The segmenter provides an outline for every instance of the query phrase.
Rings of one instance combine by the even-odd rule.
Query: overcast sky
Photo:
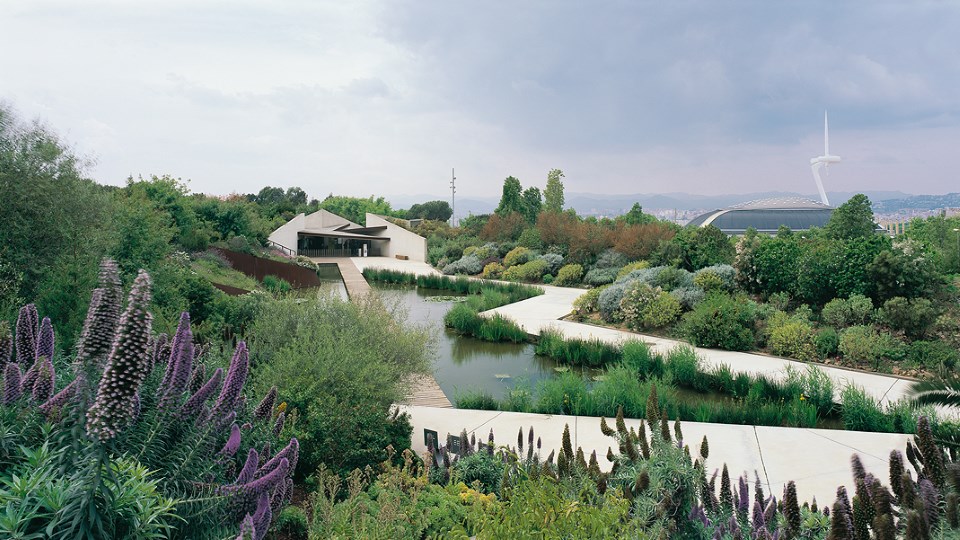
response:
[[[606,193],[684,192],[714,194],[777,190],[815,192],[808,159],[822,153],[823,110],[830,110],[831,152],[843,158],[826,179],[827,190],[897,189],[911,193],[944,193],[960,189],[960,2],[752,2],[424,1],[112,1],[0,0],[0,98],[26,118],[38,117],[97,162],[88,172],[101,183],[120,184],[130,175],[168,174],[189,180],[192,191],[219,194],[256,191],[265,185],[303,187],[310,196],[424,194],[447,196],[451,166],[457,168],[458,196],[497,196],[506,175],[542,188],[549,168],[563,169],[567,191]]]

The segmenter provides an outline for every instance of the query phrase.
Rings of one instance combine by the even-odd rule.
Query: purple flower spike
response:
[[[180,412],[181,417],[187,418],[199,415],[205,402],[210,398],[220,385],[222,379],[223,369],[217,368],[209,380],[192,396],[187,401],[183,406]]]
[[[155,338],[153,345],[151,363],[151,371],[158,365],[162,364],[165,366],[169,356],[169,339],[166,333],[161,333]]]
[[[271,416],[277,396],[277,390],[276,386],[272,386],[262,401],[258,404],[253,413],[255,418],[259,420],[266,420]]]
[[[226,443],[219,453],[226,456],[233,456],[239,448],[241,441],[241,433],[238,425],[235,422],[231,427],[231,433]]]
[[[270,498],[267,493],[261,493],[258,500],[256,511],[253,516],[254,530],[254,540],[261,540],[265,537],[270,525],[272,518],[272,514],[270,504]]]
[[[192,331],[190,325],[190,314],[184,311],[181,316],[177,331],[171,345],[171,353],[164,379],[161,383],[162,396],[159,403],[159,408],[166,408],[177,403],[186,389],[192,372],[194,349]]]
[[[248,457],[235,482],[235,484],[241,485],[249,482],[254,479],[254,475],[258,467],[260,458],[255,448],[251,448],[248,453]]]
[[[31,396],[34,402],[39,403],[44,403],[50,398],[53,392],[55,382],[54,375],[54,368],[52,363],[44,357],[37,360],[41,363],[37,371],[37,377],[31,389]]]
[[[36,358],[30,367],[22,376],[20,384],[20,390],[21,394],[31,394],[33,386],[37,379],[38,375],[38,371],[42,362],[43,358]]]
[[[284,426],[285,418],[285,412],[281,412],[278,416],[275,422],[272,432],[275,437],[279,437],[280,433],[281,433]]]
[[[15,345],[17,362],[22,366],[26,366],[31,365],[36,357],[38,333],[37,323],[38,317],[35,305],[31,303],[20,308],[16,325]]]
[[[4,369],[4,382],[3,405],[10,405],[20,398],[21,394],[21,372],[18,363],[8,363]]]
[[[81,336],[78,342],[77,364],[92,374],[100,368],[111,351],[115,336],[121,311],[122,287],[119,276],[119,269],[116,263],[108,258],[101,262],[97,289],[93,293]]]
[[[204,364],[195,364],[188,385],[187,389],[190,395],[197,393],[204,383],[206,379],[206,369]]]
[[[295,438],[291,438],[290,442],[272,458],[266,463],[256,472],[255,477],[259,478],[264,476],[275,470],[281,462],[286,462],[290,465],[291,474],[295,469],[298,461],[299,447],[299,441]]]
[[[248,513],[242,522],[239,534],[236,538],[236,540],[255,540],[255,529],[252,516],[251,517]]]
[[[249,357],[246,345],[244,341],[240,341],[237,346],[227,373],[225,382],[220,394],[211,412],[211,418],[216,420],[225,416],[234,409],[241,392],[246,379],[249,367]]]
[[[53,359],[54,354],[55,340],[54,331],[49,317],[44,317],[41,323],[37,349],[37,357],[44,357],[48,359]]]
[[[141,271],[134,282],[129,295],[128,305],[120,320],[116,338],[98,387],[96,398],[87,413],[87,431],[101,441],[107,441],[115,437],[123,427],[129,423],[133,417],[136,395],[146,375],[148,346],[152,323],[152,315],[147,311],[150,301],[151,279],[145,271]]]
[[[40,406],[41,412],[49,417],[50,415],[59,411],[72,399],[78,386],[78,380],[74,379],[71,383]]]

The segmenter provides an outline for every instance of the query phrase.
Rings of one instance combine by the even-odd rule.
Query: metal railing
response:
[[[326,249],[302,249],[298,250],[297,254],[302,256],[311,257],[353,257],[358,256],[358,249],[332,248]],[[368,249],[368,256],[379,256],[379,249]]]
[[[296,257],[297,253],[296,251],[271,240],[267,240],[266,242],[268,246],[278,250],[287,255],[291,257]]]

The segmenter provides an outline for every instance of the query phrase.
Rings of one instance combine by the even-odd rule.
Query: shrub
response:
[[[563,264],[563,256],[558,254],[548,253],[540,256],[539,259],[547,262],[547,272],[551,274],[556,274],[561,268]]]
[[[629,327],[636,330],[646,328],[659,328],[672,323],[678,318],[681,312],[681,306],[677,299],[658,287],[654,288],[647,284],[638,281],[633,283],[626,288],[620,305],[624,320]]]
[[[483,267],[479,258],[473,255],[469,255],[445,266],[442,270],[443,273],[447,275],[475,275],[481,273],[483,269]]]
[[[871,326],[858,325],[845,329],[840,336],[839,350],[844,358],[858,362],[864,362],[875,363],[879,362],[881,352],[879,346],[879,336],[875,329]]]
[[[597,259],[594,268],[609,269],[617,268],[618,269],[626,265],[628,261],[625,256],[611,249],[607,249],[600,254]]]
[[[281,511],[274,524],[274,530],[278,533],[291,540],[307,540],[308,536],[308,521],[306,513],[303,509],[292,505],[286,507]]]
[[[691,312],[683,317],[682,332],[695,345],[705,347],[714,347],[731,350],[750,350],[754,345],[753,322],[754,316],[752,306],[743,298],[735,298],[724,294],[717,293],[710,295]]]
[[[584,283],[594,287],[613,283],[616,278],[617,273],[617,269],[613,268],[594,268],[587,272],[583,279]]]
[[[907,336],[915,339],[923,337],[929,330],[937,319],[938,315],[938,310],[931,301],[925,298],[919,298],[909,299],[901,297],[895,297],[886,301],[880,311],[880,316],[884,323],[892,329],[904,332]]]
[[[835,356],[839,350],[840,339],[836,330],[828,327],[820,330],[815,336],[814,341],[818,356],[822,359]]]
[[[781,292],[776,292],[770,295],[767,301],[768,304],[777,310],[786,311],[790,304],[790,297],[787,292],[779,291]]]
[[[489,392],[478,390],[470,390],[462,394],[458,393],[455,395],[454,400],[458,409],[485,410],[498,410],[498,405],[496,400]]]
[[[603,288],[599,295],[597,304],[598,310],[602,319],[608,322],[612,322],[622,320],[622,315],[620,311],[620,305],[627,285],[623,283],[616,283]]]
[[[618,272],[616,279],[618,280],[630,273],[636,270],[640,270],[649,268],[649,262],[644,260],[640,260],[628,264],[622,267]]]
[[[827,303],[823,308],[821,312],[821,320],[828,325],[838,328],[842,328],[854,325],[862,325],[867,323],[870,319],[873,312],[873,305],[871,300],[865,296],[859,294],[855,294],[846,299],[836,298]]]
[[[577,316],[582,317],[599,310],[599,298],[602,293],[607,287],[607,286],[591,289],[578,297],[574,302],[574,311]]]
[[[769,341],[770,346],[774,354],[798,359],[803,361],[816,360],[817,353],[813,330],[809,324],[799,321],[791,321],[772,330]]]
[[[497,262],[491,262],[484,267],[481,277],[485,279],[499,279],[502,275],[504,271],[503,265]]]
[[[701,276],[701,280],[707,280],[712,284],[716,283],[714,277],[719,279],[719,288],[729,292],[736,290],[736,271],[733,266],[726,264],[720,264],[706,267],[699,270],[694,274],[694,284],[699,287],[707,289],[696,283],[697,276]]]
[[[719,275],[710,271],[699,270],[694,276],[694,285],[704,291],[708,292],[720,290],[723,286],[723,280]]]
[[[288,429],[300,439],[301,453],[298,470],[305,474],[314,471],[321,462],[339,474],[383,462],[386,458],[385,448],[391,444],[398,452],[409,445],[411,427],[406,416],[391,414],[391,406],[406,394],[405,381],[412,375],[430,371],[426,348],[429,337],[428,330],[397,325],[392,314],[377,302],[346,302],[338,298],[322,297],[309,302],[277,301],[266,305],[248,332],[253,363],[256,367],[254,382],[260,396],[273,387],[281,389],[289,411],[296,410],[297,421]]]
[[[544,284],[548,284],[548,285],[553,283],[554,279],[553,275],[549,274],[547,274],[542,277],[542,281]]]
[[[670,291],[677,288],[690,288],[694,286],[693,275],[688,271],[680,268],[672,267],[665,267],[658,273],[654,279],[654,285],[658,286],[667,291]]]
[[[518,246],[509,251],[504,257],[503,262],[504,266],[508,268],[516,265],[523,264],[531,260],[534,256],[533,252],[526,247]]]
[[[485,452],[476,452],[459,459],[454,466],[454,478],[468,485],[472,485],[475,481],[480,483],[480,490],[484,493],[499,493],[504,475],[505,462],[499,457]]]
[[[928,341],[918,340],[910,344],[907,357],[914,363],[927,369],[935,372],[943,376],[953,370],[960,359],[960,352],[948,344],[938,341]]]
[[[583,269],[581,265],[577,264],[569,264],[563,266],[557,273],[554,282],[555,285],[560,286],[570,286],[579,284],[583,276]]]
[[[536,259],[522,264],[508,267],[503,273],[503,279],[509,281],[518,281],[533,282],[538,281],[547,269],[547,262],[541,259]]]
[[[691,347],[684,345],[680,345],[668,352],[665,364],[665,370],[672,375],[672,379],[677,386],[692,388],[698,391],[708,391],[708,385],[707,378],[701,374],[702,368],[702,360]]]
[[[696,288],[680,288],[670,291],[670,295],[676,298],[683,310],[688,311],[693,309],[706,298],[706,294],[702,289]]]
[[[517,242],[518,245],[534,250],[539,250],[543,248],[543,244],[539,230],[535,228],[526,228],[520,235]]]

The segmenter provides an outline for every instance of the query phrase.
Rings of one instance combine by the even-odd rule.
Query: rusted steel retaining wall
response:
[[[295,264],[276,261],[252,256],[248,254],[217,248],[220,253],[229,261],[233,268],[249,276],[255,277],[258,281],[262,281],[266,275],[272,275],[287,281],[295,288],[317,287],[321,284],[316,271]]]

